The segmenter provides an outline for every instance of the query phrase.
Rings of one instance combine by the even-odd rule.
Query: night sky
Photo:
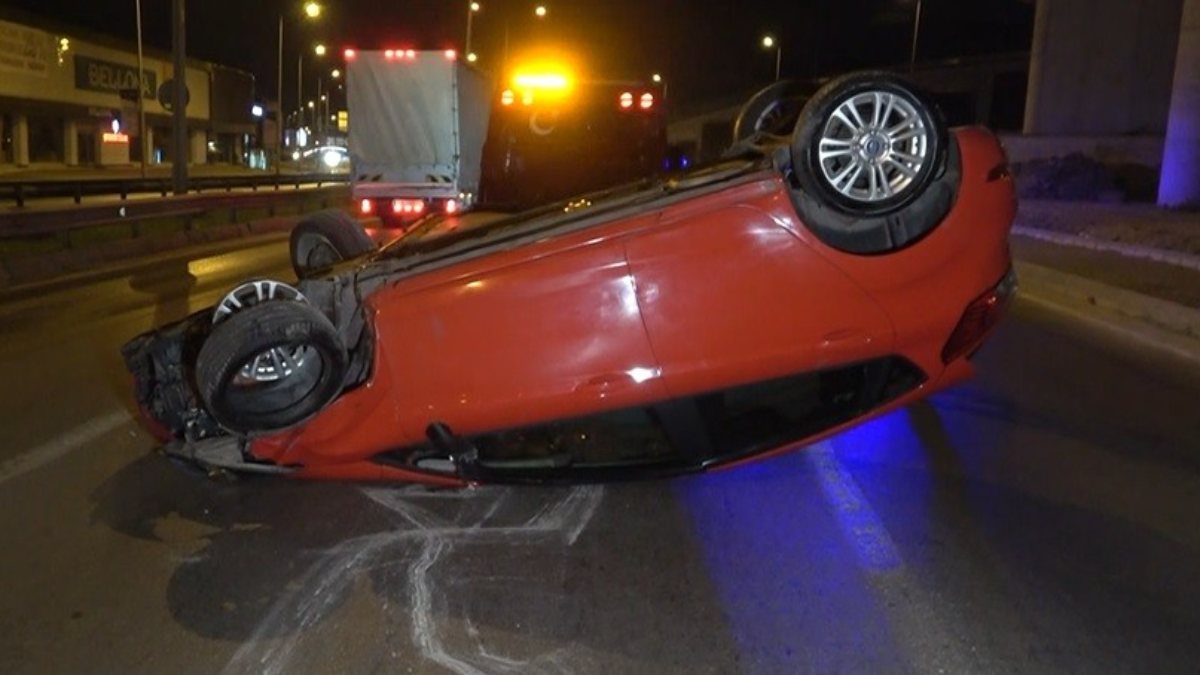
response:
[[[474,45],[484,67],[500,62],[506,22],[510,28],[512,49],[548,43],[566,45],[579,55],[590,75],[607,78],[647,78],[651,72],[661,72],[671,85],[671,99],[679,105],[711,100],[766,84],[773,77],[774,57],[758,45],[763,33],[773,33],[783,44],[783,74],[803,77],[854,68],[907,62],[915,0],[762,0],[758,2],[663,0],[544,0],[551,15],[541,22],[533,18],[534,2],[527,0],[480,0],[484,10],[476,18]],[[324,40],[331,48],[329,68],[336,66],[343,46],[371,47],[463,48],[468,1],[464,0],[326,0],[326,15],[316,23],[303,22],[300,0],[191,0],[188,4],[188,55],[248,70],[255,74],[260,92],[267,96],[275,89],[278,16],[287,12],[285,100],[294,99],[296,50]],[[920,59],[934,59],[1028,50],[1031,39],[1033,0],[924,0]],[[3,0],[5,5],[127,40],[134,40],[134,0]],[[143,0],[146,44],[165,50],[170,47],[170,0]],[[85,3],[89,14],[78,11]]]

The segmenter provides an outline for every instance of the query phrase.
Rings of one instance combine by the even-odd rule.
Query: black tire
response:
[[[792,135],[792,167],[794,179],[800,190],[794,200],[807,225],[833,247],[856,253],[884,253],[907,246],[932,230],[952,207],[957,191],[960,174],[957,147],[951,142],[946,125],[937,107],[918,89],[902,78],[887,72],[861,72],[841,77],[825,85],[810,99],[801,112]],[[853,97],[874,92],[888,93],[907,106],[924,131],[919,140],[906,139],[894,145],[887,143],[881,164],[899,147],[909,150],[903,143],[922,144],[923,162],[913,171],[914,164],[903,165],[910,173],[901,178],[897,161],[887,164],[902,188],[893,193],[890,182],[885,197],[876,197],[875,180],[868,191],[866,178],[861,178],[863,188],[853,189],[860,182],[852,179],[844,186],[860,193],[866,189],[870,197],[851,197],[838,190],[824,171],[833,172],[849,164],[822,167],[820,154],[821,140],[840,124],[833,113]],[[877,128],[887,127],[886,118]]]
[[[196,384],[205,407],[220,425],[234,432],[247,433],[280,430],[303,422],[322,409],[340,393],[348,365],[347,351],[335,328],[326,316],[307,303],[281,300],[264,302],[239,311],[215,326],[201,348],[196,361]],[[276,348],[293,350],[306,347],[306,356],[291,373],[270,382],[249,381],[243,375],[243,368],[257,356]]]
[[[359,222],[344,211],[334,209],[315,213],[301,220],[292,231],[289,244],[292,266],[298,278],[305,279],[323,272],[339,262],[355,258],[375,250],[376,246]]]
[[[760,90],[750,97],[742,107],[733,125],[733,143],[737,144],[761,134],[781,135],[786,136],[793,128],[796,120],[807,99],[813,94],[812,88],[792,80],[780,80]]]

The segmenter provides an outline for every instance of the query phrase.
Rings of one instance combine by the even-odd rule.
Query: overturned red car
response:
[[[577,197],[516,214],[476,213],[430,216],[397,241],[377,250],[354,221],[339,213],[321,213],[298,226],[291,241],[299,283],[255,279],[231,291],[217,307],[132,340],[124,349],[141,408],[173,456],[209,469],[274,473],[306,478],[389,479],[456,485],[484,482],[592,481],[701,471],[787,450],[959,382],[972,373],[970,359],[1000,318],[1016,287],[1006,240],[1016,207],[1013,187],[999,141],[981,127],[949,130],[922,94],[895,76],[867,73],[836,79],[807,99],[788,136],[761,130],[743,136],[722,162],[686,173]]]

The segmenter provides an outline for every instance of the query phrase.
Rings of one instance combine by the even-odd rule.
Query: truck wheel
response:
[[[241,309],[216,324],[201,348],[196,361],[196,384],[205,407],[220,425],[234,432],[245,433],[279,430],[300,423],[318,412],[341,392],[348,363],[347,351],[332,323],[318,310],[305,302],[286,300],[270,300]]]
[[[813,93],[811,89],[793,80],[780,80],[764,88],[751,96],[741,108],[733,126],[733,143],[737,144],[761,133],[776,135],[787,135],[792,128],[799,113],[805,102]]]
[[[290,258],[297,277],[303,279],[311,277],[341,261],[355,258],[375,250],[376,246],[358,221],[342,210],[326,210],[311,215],[301,220],[291,232],[290,241]]]
[[[863,72],[840,77],[821,88],[802,109],[791,138],[793,176],[801,191],[794,199],[806,223],[831,246],[858,253],[879,253],[895,250],[916,241],[939,223],[953,204],[959,181],[958,148],[950,142],[946,126],[937,108],[910,83],[888,72]]]

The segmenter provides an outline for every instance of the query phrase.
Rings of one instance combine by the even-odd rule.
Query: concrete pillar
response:
[[[77,124],[74,120],[68,119],[63,122],[63,135],[64,163],[68,166],[78,166],[79,162],[78,131]]]
[[[1037,0],[1024,125],[1025,134],[1069,136],[1162,135],[1165,129],[1182,0]]]
[[[191,149],[190,156],[192,164],[202,165],[207,163],[207,131],[201,130],[192,130],[190,143]]]
[[[14,162],[18,167],[27,167],[30,162],[29,130],[27,117],[23,114],[16,114],[14,117],[13,144]]]
[[[1184,6],[1175,69],[1168,126],[1165,142],[1162,171],[1159,188],[1158,203],[1163,206],[1200,206],[1200,0],[1186,0]]]

